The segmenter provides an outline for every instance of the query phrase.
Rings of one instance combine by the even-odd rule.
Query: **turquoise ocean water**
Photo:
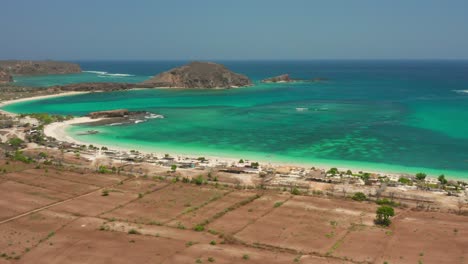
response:
[[[442,173],[454,177],[468,179],[468,93],[464,92],[468,90],[468,61],[230,61],[222,63],[231,69],[249,76],[256,83],[253,87],[225,90],[197,90],[161,89],[89,94],[26,102],[5,106],[5,110],[21,113],[38,112],[83,115],[91,111],[124,108],[132,110],[144,110],[164,115],[165,119],[151,119],[134,125],[97,127],[99,134],[82,136],[77,135],[90,127],[76,126],[69,129],[70,134],[80,141],[162,152],[235,157],[279,162],[356,168],[381,171],[414,173],[420,171],[436,175]],[[80,61],[81,66],[86,72],[74,75],[56,75],[14,78],[18,85],[46,86],[77,82],[104,81],[137,82],[142,81],[157,73],[185,63],[176,61],[166,62],[106,62]],[[293,78],[310,79],[317,77],[328,78],[327,82],[303,82],[284,84],[260,84],[260,79],[288,72]]]

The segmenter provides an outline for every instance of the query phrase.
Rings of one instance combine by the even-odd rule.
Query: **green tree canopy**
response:
[[[420,181],[426,180],[425,179],[427,175],[424,173],[421,172],[416,174],[416,179]]]
[[[448,183],[447,179],[445,178],[445,174],[444,176],[443,174],[439,176],[438,179],[439,182],[444,185]]]
[[[393,217],[395,213],[393,208],[389,206],[381,206],[377,208],[376,212],[376,216],[375,223],[380,225],[389,226],[391,223],[390,217]]]

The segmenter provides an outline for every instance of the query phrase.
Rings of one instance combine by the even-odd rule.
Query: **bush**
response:
[[[402,178],[399,178],[398,182],[399,182],[406,185],[410,185],[412,183],[410,179],[404,177],[400,177]]]
[[[131,228],[128,232],[128,234],[139,234],[141,233],[137,230],[132,228],[132,230]]]
[[[193,177],[191,181],[197,185],[202,185],[204,182],[204,180],[202,176],[200,174],[198,177],[194,178]]]
[[[382,198],[384,199],[378,199],[376,200],[376,204],[381,205],[386,205],[394,207],[398,207],[400,204],[394,201],[390,200],[386,198]]]
[[[274,208],[280,207],[283,203],[284,202],[277,202],[274,204]]]
[[[361,192],[356,192],[352,197],[353,200],[358,201],[363,201],[367,200],[367,198],[365,194]]]
[[[109,191],[107,190],[103,190],[101,195],[104,196],[108,196],[109,195]]]
[[[97,172],[101,174],[104,174],[112,172],[106,168],[108,167],[102,165],[100,166],[99,167]]]
[[[296,195],[300,195],[301,193],[298,188],[294,187],[291,191],[291,194]]]
[[[33,160],[30,158],[24,155],[22,151],[15,151],[13,158],[12,156],[13,160],[20,161],[26,163],[31,163]]]
[[[197,225],[193,228],[195,231],[200,232],[204,231],[204,226],[200,224]]]

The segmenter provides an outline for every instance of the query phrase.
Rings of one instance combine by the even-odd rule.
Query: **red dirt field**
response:
[[[100,223],[94,219],[82,218],[67,226],[29,253],[22,258],[19,263],[55,263],[59,264],[66,263],[160,263],[165,259],[179,252],[184,250],[186,246],[184,241],[153,236],[131,235],[121,232],[107,232],[98,230]]]
[[[4,224],[0,225],[0,254],[5,254],[13,258],[22,254],[26,253],[32,249],[43,240],[44,240],[58,229],[76,219],[77,217],[67,214],[57,213],[46,210],[26,216]]]
[[[260,219],[237,234],[236,237],[251,244],[271,245],[280,248],[290,249],[308,253],[318,253],[324,255],[334,246],[353,224],[360,224],[367,221],[373,217],[372,213],[375,209],[375,205],[328,199],[311,197],[295,196]]]
[[[98,189],[98,187],[87,184],[79,183],[54,177],[58,172],[54,171],[32,170],[33,171],[17,172],[12,173],[6,175],[5,178],[16,181],[21,183],[25,183],[31,185],[48,189],[54,191],[66,193],[72,195],[78,195],[82,194]]]
[[[226,234],[233,234],[239,232],[243,228],[252,223],[275,208],[275,203],[281,203],[289,199],[291,195],[287,194],[279,194],[275,192],[265,193],[259,198],[246,205],[235,210],[227,213],[221,218],[214,221],[207,226],[209,230],[214,230]]]
[[[335,263],[468,263],[468,217],[448,213],[421,212],[398,208],[389,228],[376,227],[373,222],[377,205],[370,202],[357,202],[350,200],[309,196],[294,196],[289,193],[270,190],[246,190],[208,185],[199,186],[192,184],[106,174],[84,174],[59,170],[25,168],[0,175],[0,264],[29,263],[248,263]],[[204,223],[204,229],[199,232],[191,229],[199,223]],[[103,195],[103,190],[108,190],[107,195]]]
[[[106,174],[96,174],[79,173],[67,171],[64,171],[49,169],[46,175],[50,177],[56,178],[78,183],[100,187],[108,186],[113,184],[117,184],[121,181],[126,179],[128,177],[118,175]],[[44,174],[43,170],[32,169],[34,170],[27,170],[22,172],[34,175],[39,175]]]
[[[0,184],[0,221],[43,206],[58,202],[64,199],[71,197],[71,195],[42,188],[24,184],[11,181],[6,181],[1,183]]]
[[[113,217],[120,220],[143,223],[149,223],[153,222],[162,223],[172,220],[184,212],[187,208],[199,206],[218,196],[222,195],[225,191],[218,189],[184,184],[180,183],[181,184],[173,184],[151,193],[145,195],[141,198],[121,208],[103,215],[103,217],[109,218]]]
[[[167,225],[176,227],[180,224],[188,228],[192,228],[198,224],[202,223],[206,220],[210,220],[216,214],[222,212],[228,208],[232,207],[241,202],[249,199],[255,196],[257,194],[253,192],[231,192],[227,194],[214,201],[212,201],[201,207],[197,210],[190,211],[181,215],[169,223]],[[190,207],[189,210],[195,209],[194,207]]]

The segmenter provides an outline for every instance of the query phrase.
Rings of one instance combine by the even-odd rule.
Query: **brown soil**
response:
[[[172,220],[189,208],[193,207],[197,207],[210,200],[226,192],[218,189],[217,189],[184,184],[173,184],[154,192],[145,195],[141,198],[123,207],[109,213],[103,216],[110,218],[114,217],[121,220],[127,220],[132,222],[149,223],[155,222],[162,223]]]
[[[271,190],[244,190],[206,185],[199,186],[185,183],[175,183],[147,178],[129,178],[117,175],[73,172],[50,169],[33,169],[29,166],[15,167],[2,163],[8,170],[0,178],[0,263],[195,263],[198,259],[205,263],[272,263],[391,263],[468,263],[468,222],[466,217],[447,213],[419,212],[408,209],[397,209],[392,225],[388,228],[377,227],[373,223],[377,206],[373,203],[321,197],[298,196]],[[203,231],[197,232],[191,228],[202,222],[206,226]],[[107,195],[103,195],[103,190],[108,190]]]

